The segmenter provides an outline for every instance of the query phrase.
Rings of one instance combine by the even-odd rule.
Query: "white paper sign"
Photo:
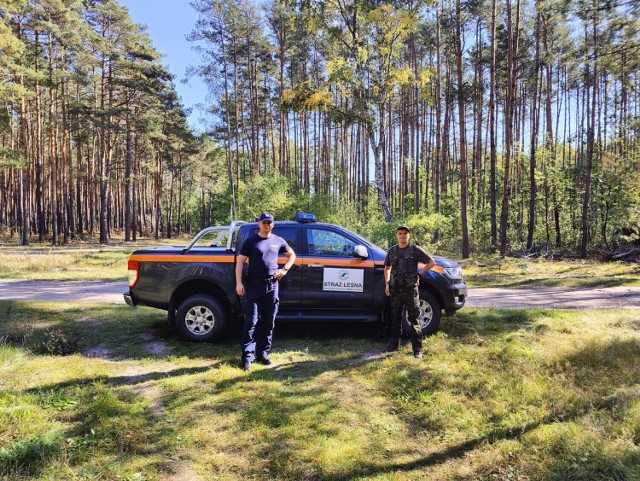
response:
[[[357,292],[363,292],[364,282],[364,269],[324,268],[323,279],[323,291],[330,291]]]

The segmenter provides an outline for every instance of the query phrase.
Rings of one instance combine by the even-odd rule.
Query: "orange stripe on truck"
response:
[[[444,272],[444,268],[442,266],[436,265],[431,268],[431,271],[437,272],[442,274]],[[421,269],[423,268],[425,264],[419,264],[419,269]]]
[[[216,255],[209,256],[205,255],[189,255],[167,254],[137,254],[130,257],[130,261],[147,262],[163,262],[174,263],[197,262],[209,263],[213,262],[220,263],[231,263],[235,262],[235,257],[231,255],[220,256]],[[311,257],[298,257],[295,262],[295,265],[299,265],[320,264],[327,267],[341,267],[374,268],[374,260],[346,259],[335,259],[320,257],[315,258]],[[279,256],[279,262],[287,258],[283,256]]]
[[[147,254],[139,254],[130,256],[130,260],[142,262],[163,262],[176,263],[197,262],[233,263],[236,258],[232,255],[226,255],[222,256],[214,255],[209,256],[207,255],[173,255],[161,254],[157,255],[153,254],[145,255]]]
[[[345,267],[368,268],[374,268],[374,260],[348,259],[334,259],[323,257],[303,257],[302,265],[306,265],[313,264],[318,264],[322,265],[326,267]]]

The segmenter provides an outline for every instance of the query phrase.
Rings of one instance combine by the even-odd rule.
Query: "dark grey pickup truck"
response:
[[[243,241],[258,230],[257,224],[235,221],[229,226],[209,227],[198,233],[186,247],[174,247],[139,250],[132,253],[128,261],[129,291],[123,295],[130,306],[149,306],[168,311],[168,319],[183,338],[193,341],[210,341],[219,337],[227,324],[241,315],[241,299],[236,295],[234,272],[237,252]],[[388,300],[384,292],[384,267],[385,251],[356,234],[340,226],[316,222],[311,214],[296,216],[296,221],[275,222],[274,232],[285,239],[297,254],[295,264],[281,282],[278,320],[297,321],[355,322],[359,321],[384,322],[388,317]],[[464,306],[467,293],[459,263],[434,255],[436,266],[420,278],[420,321],[425,335],[438,331],[442,309],[450,315]],[[281,265],[286,261],[282,255]]]

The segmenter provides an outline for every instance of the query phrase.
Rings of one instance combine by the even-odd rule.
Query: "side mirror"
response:
[[[363,259],[369,258],[368,257],[368,251],[366,247],[362,245],[356,245],[354,249],[354,255]]]

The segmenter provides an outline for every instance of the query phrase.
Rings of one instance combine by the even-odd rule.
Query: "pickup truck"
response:
[[[228,324],[242,316],[242,299],[236,295],[234,272],[237,252],[246,238],[258,231],[258,224],[234,220],[229,226],[216,226],[203,229],[184,247],[162,247],[134,251],[128,261],[129,291],[123,295],[129,306],[148,306],[168,311],[169,326],[175,327],[181,338],[192,341],[212,341],[219,338]],[[281,282],[278,319],[289,321],[364,321],[385,323],[388,319],[388,299],[385,294],[383,269],[386,252],[360,236],[341,226],[316,222],[313,214],[298,214],[295,221],[276,221],[273,232],[285,239],[297,254],[296,262]],[[450,315],[464,306],[467,293],[460,265],[454,261],[438,256],[433,256],[436,265],[420,279],[420,321],[424,335],[434,334],[439,328],[442,310]],[[287,260],[282,254],[280,264]]]

